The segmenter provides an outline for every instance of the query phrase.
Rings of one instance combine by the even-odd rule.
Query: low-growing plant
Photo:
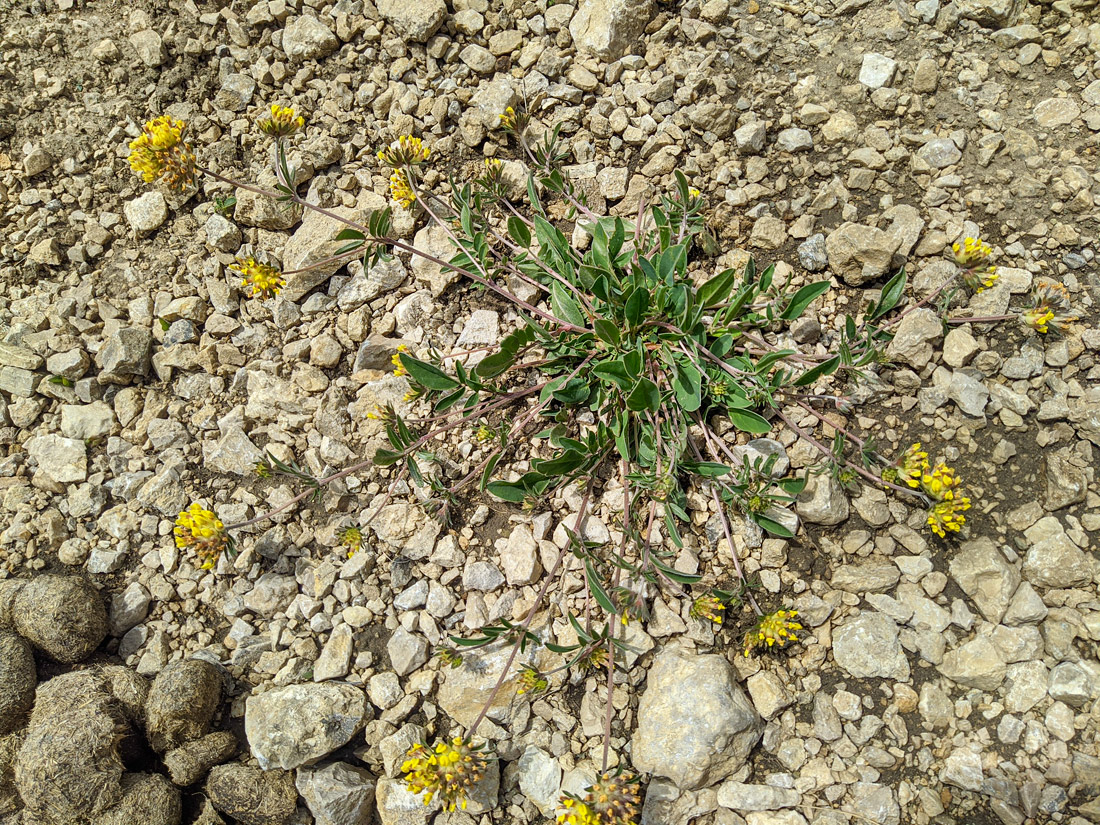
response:
[[[378,210],[362,225],[298,195],[284,145],[305,121],[278,105],[258,125],[275,140],[277,186],[270,192],[201,167],[179,121],[157,117],[132,144],[131,165],[147,179],[186,189],[201,175],[320,213],[344,225],[333,261],[362,256],[365,265],[398,252],[421,256],[513,306],[521,321],[497,346],[474,352],[397,351],[392,364],[411,389],[400,404],[377,408],[369,417],[381,422],[387,443],[371,458],[321,477],[269,455],[257,468],[258,474],[294,477],[305,489],[276,509],[228,527],[197,503],[179,516],[175,538],[207,567],[233,549],[228,533],[289,510],[324,486],[374,464],[392,475],[376,515],[405,480],[421,487],[426,510],[446,524],[454,520],[463,500],[479,491],[532,511],[572,484],[582,489],[578,512],[565,527],[568,540],[543,577],[536,600],[520,624],[500,619],[471,637],[453,636],[435,651],[442,667],[462,667],[464,650],[507,641],[512,649],[491,696],[469,729],[445,743],[414,746],[404,767],[411,789],[461,807],[488,758],[473,740],[497,694],[510,677],[529,695],[549,690],[551,674],[514,661],[528,645],[541,645],[564,658],[558,670],[603,668],[607,694],[601,777],[585,796],[563,797],[561,821],[583,825],[632,822],[639,802],[635,777],[610,770],[611,688],[629,650],[621,626],[645,616],[656,591],[687,600],[696,621],[746,625],[740,646],[745,656],[787,646],[802,629],[794,609],[762,606],[738,556],[734,536],[748,522],[779,538],[795,537],[799,522],[791,508],[807,479],[777,473],[777,457],[733,444],[727,432],[763,437],[779,425],[820,450],[833,479],[850,486],[858,477],[923,504],[930,529],[940,537],[961,530],[969,504],[951,467],[931,464],[918,443],[894,460],[878,453],[873,443],[826,417],[829,407],[847,412],[853,401],[826,391],[833,384],[857,385],[879,364],[900,320],[958,287],[979,292],[996,282],[988,245],[970,237],[952,249],[958,272],[930,295],[903,308],[907,276],[899,270],[858,316],[845,316],[826,356],[801,349],[785,331],[831,286],[827,280],[800,284],[754,262],[701,279],[690,263],[704,234],[704,200],[679,170],[672,191],[626,218],[595,214],[560,166],[568,154],[556,129],[538,132],[525,113],[508,109],[500,118],[529,171],[523,197],[515,197],[500,161],[488,160],[479,176],[467,182],[451,179],[444,194],[424,187],[421,172],[432,152],[420,139],[404,136],[377,152],[396,204],[421,212],[448,236],[455,252],[444,260],[391,235],[391,210]],[[682,547],[691,491],[703,492],[714,506],[734,569],[709,575],[727,587],[704,587],[704,575],[677,568],[673,549]],[[558,644],[530,630],[561,571],[576,567],[586,583],[582,603],[573,608],[555,599],[575,637]],[[1071,321],[1065,290],[1040,284],[1029,306],[1012,315],[1042,334]],[[584,526],[597,491],[609,485],[619,500],[616,542],[590,541]],[[249,256],[233,265],[256,300],[277,295],[289,273]],[[459,472],[434,454],[450,435],[473,429],[478,447]],[[799,409],[837,430],[829,446],[793,418]],[[351,554],[360,549],[369,519],[340,531],[339,543]],[[574,221],[586,238],[577,246],[566,231]]]

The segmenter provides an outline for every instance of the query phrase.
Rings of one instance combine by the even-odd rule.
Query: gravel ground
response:
[[[704,195],[721,254],[692,264],[705,275],[753,256],[801,279],[829,277],[834,286],[793,331],[801,343],[828,354],[841,325],[904,263],[916,301],[955,271],[943,254],[953,241],[977,234],[996,248],[997,286],[953,303],[952,314],[1001,315],[1043,277],[1064,283],[1080,317],[1063,336],[1040,336],[1017,323],[943,325],[931,311],[907,315],[873,384],[835,421],[895,455],[914,441],[957,468],[975,502],[963,534],[944,542],[925,531],[922,512],[872,486],[816,474],[797,509],[803,528],[790,542],[740,529],[733,542],[766,603],[794,605],[807,630],[783,655],[744,659],[738,650],[747,615],[713,628],[688,617],[688,602],[660,593],[626,637],[639,653],[614,694],[613,754],[645,772],[645,824],[755,825],[1100,823],[1100,564],[1098,251],[1100,110],[1100,11],[1093,0],[831,0],[704,2],[491,0],[266,0],[216,3],[95,0],[0,0],[0,495],[0,578],[81,573],[107,603],[109,632],[97,655],[149,678],[197,657],[225,676],[219,726],[239,733],[241,761],[216,767],[205,786],[183,779],[182,822],[226,821],[404,825],[547,822],[560,789],[582,791],[600,762],[605,686],[595,677],[571,677],[535,699],[507,691],[480,729],[500,757],[465,813],[445,814],[409,798],[396,777],[408,744],[471,722],[507,657],[491,647],[451,670],[429,655],[434,644],[531,609],[541,566],[556,556],[580,497],[570,492],[531,514],[488,500],[467,502],[457,528],[441,529],[401,488],[349,560],[335,534],[381,503],[388,481],[371,470],[330,486],[316,505],[241,532],[238,557],[203,571],[171,541],[174,516],[195,499],[236,523],[287,500],[298,487],[252,473],[264,450],[320,474],[349,465],[381,443],[381,428],[365,414],[407,388],[386,370],[397,344],[445,352],[495,342],[517,322],[515,312],[417,260],[330,270],[262,303],[244,298],[227,264],[260,250],[292,268],[327,248],[339,228],[239,192],[227,217],[213,207],[231,188],[206,180],[187,198],[145,185],[128,170],[127,147],[145,120],[162,112],[188,121],[200,161],[217,172],[263,182],[272,157],[254,119],[271,104],[292,105],[309,119],[291,154],[311,200],[361,217],[387,203],[387,178],[373,152],[400,134],[420,135],[433,152],[429,184],[468,174],[487,156],[515,160],[498,115],[523,101],[540,122],[561,124],[571,153],[566,166],[597,211],[629,216],[680,169]],[[730,550],[703,495],[691,498],[695,528],[675,564],[729,586]],[[39,737],[34,718],[28,732],[0,736],[0,823],[31,823],[8,772],[16,736]],[[198,773],[233,754],[206,716],[165,745],[216,749]],[[36,646],[39,681],[63,672],[49,646],[0,599],[0,619]],[[394,232],[429,250],[441,245],[422,213],[395,208]],[[780,427],[771,436],[796,472],[819,461],[812,446]],[[589,534],[616,538],[616,496],[610,487],[599,496]],[[461,473],[481,456],[471,430],[451,457]],[[556,613],[540,629],[562,640],[569,628]],[[154,770],[149,753],[128,758],[127,770]],[[564,595],[584,586],[575,572],[564,575]],[[809,429],[819,422],[795,407],[792,419]]]

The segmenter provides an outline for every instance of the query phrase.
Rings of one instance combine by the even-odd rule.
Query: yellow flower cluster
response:
[[[195,156],[190,146],[182,137],[187,123],[165,116],[161,116],[144,124],[141,135],[129,144],[130,154],[128,160],[133,171],[141,175],[145,183],[162,179],[169,188],[185,190],[194,182]]]
[[[558,814],[558,822],[564,825],[633,825],[641,801],[636,778],[628,773],[617,775],[605,772],[597,780],[595,784],[587,788],[585,796],[581,798],[566,794],[560,799],[560,806],[566,810]]]
[[[920,486],[921,477],[929,469],[928,454],[921,449],[921,444],[918,442],[911,445],[902,458],[899,464],[899,475],[909,487],[916,489]]]
[[[945,464],[941,463],[935,466],[930,473],[922,474],[920,488],[933,500],[934,504],[928,513],[927,520],[930,530],[942,538],[949,532],[959,532],[966,519],[961,513],[971,508],[971,503],[968,497],[956,495],[961,482],[955,474],[955,470]]]
[[[391,356],[391,362],[394,367],[394,376],[399,377],[409,375],[404,365],[401,360],[400,355],[407,352],[407,345],[403,344],[397,347],[397,351]]]
[[[964,269],[972,269],[984,264],[992,255],[992,247],[978,238],[965,237],[961,245],[958,241],[952,244],[952,250],[955,262]]]
[[[362,530],[356,526],[349,526],[342,529],[338,534],[338,539],[340,544],[348,549],[347,554],[349,559],[361,549],[363,538]]]
[[[781,609],[761,616],[756,624],[746,635],[744,641],[744,656],[748,657],[755,649],[764,647],[771,648],[777,644],[781,647],[796,639],[794,631],[800,630],[804,627],[794,620],[798,614],[796,610],[789,610]]]
[[[493,438],[494,434],[493,430],[483,423],[476,432],[476,438],[478,442],[483,443]]]
[[[508,106],[503,114],[500,115],[501,127],[506,133],[517,135],[523,132],[529,122],[529,115],[524,111],[517,112],[512,106]]]
[[[259,120],[258,125],[262,132],[271,136],[279,138],[290,136],[303,127],[305,122],[303,116],[296,116],[294,108],[271,105],[270,116]]]
[[[416,200],[416,195],[405,170],[401,169],[395,169],[390,177],[390,191],[393,201],[408,210]]]
[[[218,558],[227,545],[228,538],[223,524],[212,511],[206,509],[197,503],[193,503],[185,510],[180,513],[175,521],[174,534],[176,546],[180,548],[193,548],[200,560],[202,569],[212,569]]]
[[[1071,306],[1069,294],[1064,285],[1058,282],[1043,279],[1036,284],[1031,293],[1031,306],[1020,315],[1020,322],[1044,335],[1052,328],[1057,332],[1063,331],[1065,325],[1078,319],[1070,312]]]
[[[708,619],[718,624],[722,624],[723,618],[722,612],[726,606],[716,597],[712,595],[707,595],[695,599],[690,609],[689,614],[692,618],[699,619]]]
[[[425,805],[430,805],[434,797],[439,797],[447,811],[453,811],[459,807],[466,809],[468,793],[475,784],[482,779],[488,762],[486,756],[462,737],[454,737],[450,743],[440,742],[432,749],[423,744],[416,744],[409,751],[401,769],[405,776],[406,785],[411,793],[418,794],[423,792]]]
[[[539,672],[539,670],[530,665],[523,665],[520,670],[517,693],[521,695],[525,693],[535,695],[543,692],[547,690],[549,685],[548,679]]]
[[[275,296],[287,283],[277,268],[258,262],[252,255],[238,260],[228,267],[242,275],[242,286],[250,288],[252,297],[258,297],[265,298]]]
[[[427,161],[430,155],[430,150],[424,146],[421,139],[407,135],[402,135],[388,146],[380,150],[377,154],[378,159],[384,164],[393,167],[402,167],[408,165],[415,165]]]

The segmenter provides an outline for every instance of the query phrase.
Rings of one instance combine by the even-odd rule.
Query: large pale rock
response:
[[[281,298],[290,301],[297,301],[304,297],[309,291],[323,283],[347,263],[347,259],[318,263],[332,257],[347,242],[336,240],[337,235],[347,227],[343,223],[311,210],[306,210],[302,221],[284,248],[283,257],[284,270],[289,272],[309,267],[304,271],[298,271],[286,276],[286,285],[280,293]],[[370,211],[357,208],[340,206],[327,209],[340,217],[365,225],[369,219]]]
[[[983,690],[996,690],[1004,680],[1007,670],[1006,664],[997,648],[989,639],[979,636],[947,653],[939,669],[946,677],[959,684]]]
[[[901,245],[901,238],[889,232],[872,227],[849,222],[843,224],[826,237],[826,247],[830,268],[851,286],[859,286],[883,276],[893,265],[894,257]]]
[[[820,474],[809,474],[806,486],[798,497],[796,508],[798,516],[807,522],[826,525],[836,525],[848,518],[850,511],[850,504],[841,484],[830,475]]]
[[[886,354],[889,359],[902,362],[916,369],[923,369],[933,355],[933,344],[943,336],[943,325],[937,314],[930,309],[920,308],[906,315],[898,325],[894,338],[887,347]]]
[[[836,629],[833,636],[833,655],[838,665],[853,676],[859,678],[880,677],[903,681],[908,679],[910,674],[909,663],[900,645],[897,625],[888,615],[876,612],[865,612]]]
[[[411,267],[416,280],[425,282],[430,288],[433,296],[437,297],[450,285],[458,281],[462,276],[442,265],[415,254],[411,260]],[[445,228],[432,224],[419,230],[414,237],[413,247],[439,260],[447,262],[455,255],[456,251]]]
[[[386,0],[378,0],[377,7],[382,16],[392,25],[404,39],[416,42],[426,42],[440,27],[447,15],[447,8],[443,0]]]
[[[699,655],[669,646],[657,656],[649,672],[647,686],[639,704],[638,725],[633,742],[633,760],[636,767],[645,772],[667,777],[681,789],[695,789],[721,781],[739,770],[762,734],[763,723],[748,697],[737,682],[735,671],[723,657],[716,655]]]
[[[950,561],[950,573],[965,593],[973,600],[984,617],[995,624],[1001,621],[1021,580],[1020,572],[1009,564],[992,540],[985,536],[962,544],[957,555]]]
[[[972,20],[984,26],[995,28],[1000,28],[1012,26],[1016,24],[1027,4],[1026,0],[957,0],[956,6],[961,17]]]
[[[84,481],[87,477],[87,461],[85,445],[82,441],[53,434],[47,434],[29,439],[26,445],[27,452],[38,464],[39,470],[54,482],[61,484]]]
[[[349,741],[373,715],[362,690],[345,683],[323,682],[324,683],[291,685],[248,697],[245,707],[245,733],[253,754],[264,769],[279,768],[287,770],[313,764]]]
[[[296,777],[296,787],[313,815],[315,825],[370,825],[373,815],[376,789],[374,777],[364,769],[342,762],[333,762],[322,767],[298,769]]]
[[[494,645],[463,652],[464,666],[457,669],[447,669],[443,675],[443,681],[438,690],[438,704],[449,717],[465,728],[470,726],[492,691],[505,666],[511,651],[511,645]],[[541,670],[549,667],[553,657],[544,647],[529,646],[526,653],[517,654],[508,675],[489,708],[486,717],[498,723],[505,723],[511,718],[514,708],[524,701],[526,697],[517,694],[519,665],[529,664]]]
[[[295,18],[288,23],[282,33],[282,42],[283,50],[291,60],[298,61],[312,60],[332,54],[339,46],[339,40],[327,26],[315,17],[307,14]]]
[[[556,759],[546,752],[533,745],[528,745],[518,761],[518,780],[521,792],[547,817],[552,817],[558,805],[562,776],[562,770]]]
[[[1047,516],[1025,531],[1025,536],[1032,544],[1026,555],[1023,567],[1023,576],[1034,585],[1049,588],[1067,588],[1088,585],[1095,576],[1096,560],[1076,546],[1066,533],[1058,519],[1052,516]]]
[[[642,33],[652,17],[655,9],[653,0],[582,0],[568,27],[575,45],[580,50],[590,52],[608,62],[612,62],[623,56],[631,45]]]

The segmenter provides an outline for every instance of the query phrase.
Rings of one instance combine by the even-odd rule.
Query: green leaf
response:
[[[578,305],[571,295],[565,289],[560,282],[556,281],[551,286],[551,305],[555,316],[575,326],[583,327],[585,323],[585,318]]]
[[[627,371],[622,359],[616,359],[599,363],[593,367],[593,373],[598,377],[604,380],[611,381],[624,391],[630,388],[634,381]]]
[[[681,466],[688,471],[707,478],[714,478],[729,474],[733,469],[728,465],[716,462],[704,462],[690,463],[685,462]]]
[[[500,460],[503,455],[502,451],[499,450],[491,456],[481,476],[479,490],[485,490],[489,482],[489,478],[495,470]]]
[[[675,374],[673,380],[673,387],[678,403],[685,412],[696,412],[701,405],[701,374],[692,363],[677,361]]]
[[[393,465],[404,458],[404,453],[383,448],[379,448],[374,455],[373,462],[378,466],[384,467]]]
[[[338,241],[353,240],[364,240],[365,238],[363,233],[350,227],[346,227],[339,232],[335,237],[334,240]]]
[[[535,471],[549,476],[564,476],[579,468],[586,460],[587,456],[568,449],[560,455],[545,461],[539,460],[532,462],[532,466]]]
[[[414,358],[405,353],[399,353],[400,361],[413,380],[430,390],[450,390],[460,387],[459,382],[448,376],[437,367]]]
[[[907,275],[904,267],[888,281],[882,291],[880,300],[868,319],[870,321],[877,320],[892,310],[898,303],[903,295],[907,280]]]
[[[615,606],[600,582],[596,574],[590,559],[585,560],[586,577],[590,590],[596,602],[609,614],[614,614],[617,612]]]
[[[600,340],[612,347],[619,347],[621,340],[621,335],[618,326],[613,322],[607,319],[600,318],[595,320],[593,325],[596,333]]]
[[[637,326],[641,321],[649,305],[650,299],[649,291],[643,287],[637,287],[630,295],[626,302],[625,309],[625,317],[628,323],[632,326]]]
[[[727,409],[726,414],[735,427],[745,432],[756,434],[763,434],[768,433],[771,429],[771,425],[768,421],[758,414],[750,410],[738,409]]]
[[[555,389],[552,393],[553,398],[563,404],[568,405],[574,405],[582,403],[588,398],[591,392],[591,388],[589,382],[580,377],[574,377],[562,386]]]
[[[666,565],[652,557],[652,563],[666,576],[674,581],[683,584],[691,584],[700,580],[702,576],[698,574],[687,574],[676,570]]]
[[[834,373],[840,365],[841,360],[839,356],[836,356],[815,366],[801,375],[794,381],[794,385],[799,387],[811,385],[821,377]]]
[[[508,233],[518,246],[525,248],[529,248],[531,241],[531,234],[529,228],[520,218],[514,216],[509,218],[507,223]]]
[[[783,538],[793,538],[794,534],[790,530],[780,523],[762,514],[752,514],[751,517],[753,521],[770,534]]]
[[[660,408],[660,392],[656,384],[648,378],[641,377],[626,399],[627,408],[636,412],[646,410],[654,412]]]
[[[474,369],[474,373],[480,377],[485,378],[493,378],[500,375],[512,366],[515,362],[515,355],[502,351],[487,356],[478,363]]]
[[[799,318],[811,302],[829,289],[830,285],[828,281],[821,281],[804,286],[795,293],[788,305],[780,315],[781,319],[790,321]]]
[[[487,484],[485,489],[491,494],[505,501],[516,503],[522,503],[527,495],[526,491],[522,485],[516,482],[493,481]]]

